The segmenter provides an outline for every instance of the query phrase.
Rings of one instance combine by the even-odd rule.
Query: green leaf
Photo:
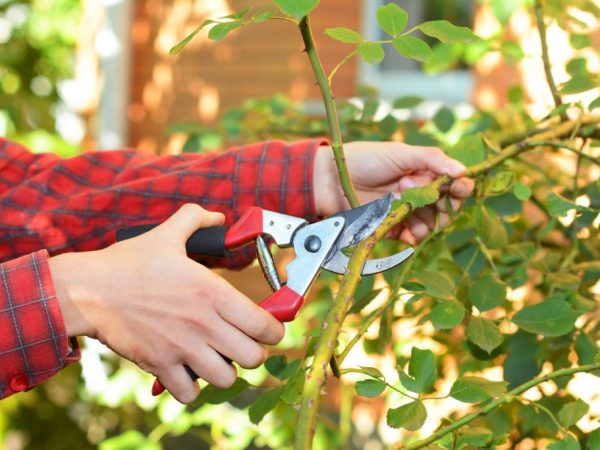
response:
[[[385,390],[386,386],[385,382],[380,380],[372,379],[358,381],[355,386],[355,389],[358,394],[365,397],[372,398],[377,396],[381,394]]]
[[[242,26],[242,21],[233,21],[231,22],[219,23],[213,26],[210,30],[208,34],[209,39],[213,40],[217,42],[221,40],[230,32]]]
[[[479,135],[470,135],[464,137],[447,152],[449,156],[461,162],[466,166],[471,166],[483,161],[485,158],[485,148],[482,140]]]
[[[581,206],[553,192],[551,192],[546,200],[546,205],[548,209],[549,214],[553,217],[562,217],[566,215],[570,210],[574,209],[578,211],[584,211],[588,209]]]
[[[598,87],[598,83],[597,76],[585,73],[587,74],[578,74],[574,76],[560,87],[560,93],[564,95],[581,93]]]
[[[449,43],[458,42],[469,43],[479,39],[469,28],[456,26],[445,20],[435,20],[422,23],[418,28],[425,34],[435,38],[444,43]]]
[[[303,369],[299,366],[298,370],[293,374],[290,377],[287,383],[281,396],[281,399],[286,403],[290,405],[294,405],[299,403],[301,398],[303,388],[305,379],[305,374]]]
[[[497,214],[492,209],[485,207],[478,210],[479,213],[477,225],[477,233],[479,234],[482,241],[489,250],[503,249],[508,243],[508,236],[505,228]]]
[[[355,31],[345,27],[338,27],[336,28],[328,28],[324,31],[326,35],[333,39],[344,43],[355,44],[361,43],[365,40],[363,36],[359,33]]]
[[[517,62],[521,60],[525,56],[523,51],[521,47],[517,42],[511,41],[506,41],[501,44],[500,52],[508,61],[513,62]]]
[[[422,97],[414,96],[407,96],[396,99],[394,102],[393,105],[394,108],[411,108],[416,106],[423,102],[424,99]]]
[[[560,410],[558,414],[558,418],[561,423],[565,428],[569,428],[576,424],[579,420],[587,414],[589,410],[589,405],[581,399],[577,399],[576,401],[565,404]]]
[[[415,431],[421,428],[427,417],[427,411],[424,405],[419,401],[415,401],[393,409],[389,409],[386,416],[388,426],[395,428],[403,428],[410,431]]]
[[[600,97],[598,97],[589,104],[588,109],[591,111],[597,108],[600,108]]]
[[[99,450],[158,450],[162,449],[161,445],[148,439],[147,437],[137,430],[130,430],[121,434],[102,441],[99,445]]]
[[[421,285],[425,287],[425,291],[429,296],[441,299],[450,300],[454,299],[455,289],[454,283],[442,273],[426,270],[422,270],[417,273],[417,279]]]
[[[478,317],[473,317],[467,326],[466,333],[470,341],[489,354],[495,349],[503,343],[503,337],[496,323],[489,319]]]
[[[551,443],[547,446],[547,450],[580,450],[581,448],[580,444],[574,437],[569,434],[566,434],[563,440]]]
[[[520,182],[516,182],[514,186],[513,187],[513,191],[515,195],[519,200],[524,201],[528,201],[532,194],[532,192],[531,188],[524,184]]]
[[[457,301],[441,301],[434,307],[428,317],[436,330],[453,328],[463,321],[465,314],[465,310],[463,304]]]
[[[205,20],[202,24],[195,29],[189,34],[181,41],[170,49],[169,52],[172,55],[176,55],[181,52],[186,45],[206,26],[216,22],[213,20]]]
[[[472,376],[466,376],[455,381],[450,391],[449,395],[457,400],[468,403],[474,403],[487,400],[491,398],[498,397],[506,393],[507,391],[507,383],[492,381],[482,377]]]
[[[481,448],[486,447],[492,440],[494,433],[490,430],[486,428],[480,427],[473,427],[465,430],[459,435],[456,441],[454,448],[458,450],[462,449],[466,447],[473,448],[471,447]]]
[[[449,108],[443,107],[438,110],[434,116],[433,121],[436,126],[439,130],[443,132],[447,132],[451,129],[454,124],[456,120],[453,112]]]
[[[408,375],[401,370],[399,371],[400,381],[405,388],[413,392],[418,393],[428,392],[432,388],[437,376],[437,369],[433,353],[429,349],[422,350],[414,346],[411,351],[411,356],[409,364]]]
[[[422,62],[428,61],[432,55],[432,51],[429,45],[424,41],[418,38],[411,36],[402,36],[398,37],[395,37],[392,42],[394,47],[399,54],[407,58]]]
[[[600,448],[600,428],[594,430],[588,437],[586,444],[586,450],[599,450]]]
[[[420,208],[436,202],[439,198],[439,191],[433,186],[428,185],[426,186],[420,186],[411,188],[404,190],[401,194],[401,201],[405,203],[409,203],[413,208]]]
[[[382,289],[380,289],[369,292],[358,300],[354,302],[354,303],[348,312],[348,314],[354,314],[359,312],[378,296],[381,293]]]
[[[578,50],[582,49],[591,45],[591,40],[589,36],[585,34],[578,34],[572,33],[569,37],[570,43],[573,48]]]
[[[319,4],[319,0],[273,0],[276,5],[280,8],[282,12],[299,20],[303,18]]]
[[[245,379],[237,378],[234,384],[230,388],[224,389],[218,388],[212,385],[209,385],[202,389],[199,395],[194,403],[202,404],[206,403],[213,404],[218,404],[230,401],[247,388],[249,384]]]
[[[396,36],[402,32],[408,23],[408,13],[397,5],[393,3],[391,3],[384,6],[380,6],[377,11],[377,21],[380,27],[387,33]]]
[[[250,420],[254,424],[259,424],[268,412],[269,412],[276,407],[284,390],[283,385],[275,388],[267,390],[257,397],[251,405],[248,411]]]
[[[450,69],[459,63],[464,53],[464,44],[457,42],[449,44],[439,43],[432,47],[432,56],[427,62],[423,64],[423,71],[428,74],[436,74]]]
[[[255,15],[252,19],[253,22],[257,23],[261,23],[266,21],[272,18],[276,12],[277,11],[265,11],[263,12]]]
[[[358,47],[358,54],[366,63],[371,64],[375,64],[380,63],[384,59],[385,53],[383,48],[380,44],[373,42],[362,42]]]
[[[384,377],[382,373],[378,368],[374,367],[363,366],[359,366],[361,370],[361,373],[363,373],[376,378],[384,378]]]
[[[487,311],[503,304],[506,298],[506,285],[494,275],[490,273],[486,273],[475,281],[471,286],[469,293],[469,297],[472,303],[482,312]]]
[[[577,355],[579,365],[584,365],[593,363],[594,357],[598,349],[594,339],[586,332],[581,332],[576,339],[575,346],[575,351]]]
[[[547,300],[532,306],[528,306],[524,308],[515,315],[512,320],[514,323],[524,330],[536,334],[541,334],[548,337],[554,337],[563,335],[571,331],[574,327],[575,321],[579,315],[576,311],[574,311],[570,304],[562,300],[557,299],[555,300]]]
[[[280,355],[270,356],[265,362],[264,365],[268,372],[276,378],[283,379],[282,373],[285,368],[287,364],[287,357]]]
[[[514,172],[508,171],[503,170],[496,173],[492,176],[487,187],[488,195],[500,195],[506,192],[513,187],[516,177]]]

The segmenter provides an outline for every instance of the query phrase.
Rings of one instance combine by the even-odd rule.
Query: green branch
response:
[[[531,147],[537,147],[542,146],[556,148],[560,148],[565,149],[571,152],[576,154],[582,158],[592,162],[597,165],[600,165],[600,158],[595,157],[584,152],[576,148],[560,142],[544,141],[530,141],[526,144]]]
[[[346,163],[343,151],[343,145],[341,132],[336,107],[328,78],[324,70],[317,51],[309,22],[308,15],[300,21],[299,26],[307,54],[322,95],[325,107],[327,119],[330,131],[331,144],[342,188],[347,199],[351,207],[361,206],[351,180]]]
[[[405,447],[399,445],[394,448],[409,450],[417,450],[425,447],[441,438],[447,434],[452,432],[471,422],[479,417],[484,416],[503,404],[511,402],[515,397],[533,387],[550,380],[583,372],[590,372],[594,370],[600,369],[600,363],[596,363],[586,365],[558,370],[531,380],[513,389],[503,396],[488,403],[476,412],[469,414],[445,427],[444,427],[425,439],[412,443]]]
[[[544,15],[543,4],[546,0],[535,0],[535,12],[538,30],[540,37],[542,53],[542,57],[546,78],[556,107],[562,106],[562,101],[557,89],[553,76],[552,77],[546,34],[546,26],[544,20]],[[560,116],[563,121],[567,119],[566,113],[562,112]]]

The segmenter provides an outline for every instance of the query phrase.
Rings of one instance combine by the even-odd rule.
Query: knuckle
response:
[[[267,352],[265,348],[259,345],[253,345],[252,349],[245,352],[245,357],[244,355],[243,361],[238,361],[241,366],[248,369],[253,369],[258,367],[266,360],[267,356]]]
[[[210,381],[214,386],[222,389],[226,389],[232,386],[235,382],[237,378],[237,372],[234,366],[227,364],[228,367]]]

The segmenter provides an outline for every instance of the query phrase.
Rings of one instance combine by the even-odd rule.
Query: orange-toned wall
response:
[[[128,111],[129,127],[129,144],[138,148],[160,153],[174,150],[180,143],[164,134],[169,124],[180,122],[194,122],[213,123],[224,110],[241,104],[246,98],[268,96],[278,92],[284,93],[295,99],[318,98],[318,91],[297,29],[292,23],[277,21],[248,26],[234,32],[220,43],[209,42],[204,31],[177,57],[168,55],[168,48],[176,43],[205,18],[237,10],[248,1],[192,0],[140,0],[135,3],[134,23],[132,27],[133,62],[131,74],[130,107]],[[360,29],[360,1],[338,2],[324,1],[311,17],[315,38],[326,70],[331,68],[347,54],[348,46],[333,41],[322,33],[326,27],[343,26]],[[336,95],[343,97],[353,95],[357,71],[356,61],[352,61],[336,75],[335,86]],[[269,1],[255,1],[255,6],[268,5]]]

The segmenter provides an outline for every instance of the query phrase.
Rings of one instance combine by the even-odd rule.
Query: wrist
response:
[[[313,186],[315,210],[317,216],[327,216],[332,214],[332,211],[338,211],[344,209],[343,200],[343,193],[340,198],[341,189],[333,152],[331,146],[323,145],[317,148],[315,155],[313,181]]]
[[[60,308],[67,336],[95,336],[95,330],[86,312],[86,306],[94,297],[90,291],[91,284],[86,279],[91,271],[87,262],[89,253],[68,253],[52,257],[48,261],[53,281],[55,292]]]

